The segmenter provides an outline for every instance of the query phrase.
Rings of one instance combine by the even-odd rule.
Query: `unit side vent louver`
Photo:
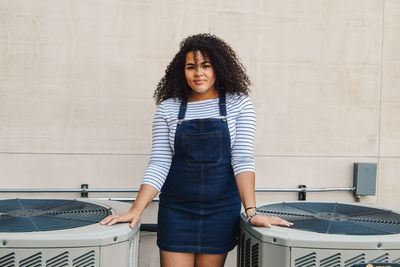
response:
[[[386,253],[385,254],[371,260],[368,261],[371,262],[378,262],[380,263],[385,262],[385,263],[389,262],[389,255],[390,254]]]
[[[245,234],[242,234],[240,237],[239,243],[240,245],[240,249],[238,255],[239,253],[240,262],[240,266],[243,267],[245,262],[245,245],[244,247]]]
[[[0,232],[23,232],[44,231],[59,230],[84,226],[96,223],[112,213],[110,209],[91,203],[74,200],[40,199],[9,199],[0,201]]]
[[[0,266],[9,267],[14,267],[15,265],[15,253],[13,252],[11,253],[6,255],[0,258]]]
[[[69,256],[67,251],[65,252],[60,254],[46,261],[46,267],[61,267],[68,266],[69,260]]]
[[[295,267],[303,267],[316,266],[316,253],[314,252],[309,254],[308,254],[299,258],[295,259]]]
[[[259,252],[259,244],[254,244],[251,249],[251,266],[254,267],[258,267],[259,265],[258,266],[259,260],[258,262]]]
[[[42,266],[42,259],[41,252],[39,252],[29,257],[24,259],[19,262],[19,267],[38,267]]]
[[[250,267],[250,244],[251,240],[250,238],[246,240],[245,251],[245,266],[248,267],[246,266]]]
[[[356,256],[345,261],[345,267],[350,267],[354,265],[355,264],[361,263],[365,263],[365,254],[363,253],[361,254],[360,254]]]
[[[260,254],[259,247],[260,247],[259,243],[253,243],[251,237],[244,235],[246,234],[241,234],[239,238],[239,246],[237,252],[237,266],[244,267],[260,267]]]
[[[91,250],[93,251],[91,251],[80,256],[73,260],[73,267],[94,267],[95,265],[95,251]]]
[[[260,207],[259,211],[267,215],[276,216],[295,223],[291,228],[320,233],[351,235],[381,235],[396,234],[400,233],[400,215],[389,210],[379,209],[369,207],[337,203],[300,202],[294,203],[286,203],[284,202]]]
[[[9,254],[8,254],[2,257],[0,257],[0,266],[9,267],[14,267],[15,265],[15,254],[14,252]]]
[[[394,259],[393,262],[396,263],[400,263],[400,258],[396,258],[398,259]]]
[[[320,263],[320,267],[340,267],[341,265],[341,254],[339,253],[337,253],[331,256],[321,260]]]

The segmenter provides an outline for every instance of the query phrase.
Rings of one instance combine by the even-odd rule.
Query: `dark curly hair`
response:
[[[238,57],[229,45],[224,41],[214,35],[204,33],[187,37],[180,43],[180,49],[168,66],[165,72],[165,76],[159,82],[153,96],[158,105],[164,100],[173,97],[182,100],[188,98],[191,90],[186,81],[184,69],[187,53],[199,51],[206,58],[211,61],[216,74],[216,78],[215,87],[218,93],[222,91],[234,94],[243,94],[248,95],[249,91],[250,82],[249,78],[245,72],[245,67],[239,61]]]

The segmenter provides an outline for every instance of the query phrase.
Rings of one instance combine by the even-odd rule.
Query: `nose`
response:
[[[194,73],[196,77],[201,76],[203,74],[202,69],[201,67],[196,67],[195,69],[195,73]]]

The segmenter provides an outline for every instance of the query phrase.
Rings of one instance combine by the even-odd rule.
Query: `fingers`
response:
[[[112,215],[110,216],[109,216],[104,219],[100,222],[100,224],[105,225],[112,225],[118,222],[117,215]]]
[[[106,225],[110,226],[115,224],[119,222],[124,222],[124,218],[120,215],[118,214],[116,215],[111,215],[107,217],[100,222],[100,224],[105,225]]]
[[[130,227],[134,228],[138,222],[139,220],[139,218],[138,217],[128,213],[120,213],[122,214],[111,215],[103,219],[100,223],[101,225],[105,225],[110,226],[120,222],[128,222],[130,223]]]
[[[280,218],[276,218],[276,221],[272,223],[275,225],[286,226],[291,226],[294,224],[292,223]]]
[[[273,226],[270,224],[271,223],[265,222],[263,226],[269,228],[271,228]]]
[[[121,220],[116,219],[118,218],[114,218],[106,224],[109,226],[113,225],[120,221]]]
[[[251,221],[251,224],[257,226],[262,226],[270,228],[273,225],[283,226],[287,226],[288,227],[293,225],[294,224],[283,219],[276,217],[269,216],[265,216],[260,214],[260,215],[255,216]]]
[[[109,215],[108,217],[104,218],[101,222],[100,220],[100,224],[105,225],[103,224],[107,224],[111,219]]]
[[[130,227],[133,228],[135,227],[138,222],[139,221],[135,218],[133,218],[130,224]]]

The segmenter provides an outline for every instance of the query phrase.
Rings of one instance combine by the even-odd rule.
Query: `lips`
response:
[[[203,80],[194,80],[194,83],[198,85],[200,85],[204,83],[205,82],[207,81]]]

